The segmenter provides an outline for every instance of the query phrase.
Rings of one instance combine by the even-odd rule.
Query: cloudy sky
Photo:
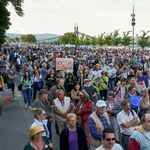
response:
[[[79,31],[92,36],[98,35],[104,32],[109,33],[117,29],[120,29],[120,35],[124,31],[128,31],[132,30],[131,21],[131,16],[133,4],[135,9],[136,19],[135,34],[141,34],[140,30],[144,30],[146,31],[150,30],[150,20],[149,22],[150,14],[150,0],[142,0],[144,1],[138,0],[24,0],[23,6],[24,14],[26,14],[22,17],[17,16],[11,4],[8,7],[8,9],[11,13],[11,20],[12,24],[10,28],[6,33],[17,33],[17,34],[21,33],[25,34],[30,33],[50,33],[62,35],[63,33],[70,32],[74,31],[74,23],[78,23]]]

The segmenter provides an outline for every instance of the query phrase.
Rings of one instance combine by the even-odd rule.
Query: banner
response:
[[[146,87],[145,81],[142,81],[137,83],[143,87],[143,88],[147,88]]]
[[[12,92],[12,90],[10,89],[6,90],[5,89],[5,92],[1,91],[3,92],[0,92],[0,107],[6,106],[7,105],[12,102],[13,97]]]
[[[140,96],[131,96],[131,97],[127,99],[130,101],[131,105],[131,109],[134,109],[132,108],[136,107],[140,108]]]
[[[61,70],[70,72],[73,71],[73,58],[56,58],[56,70]]]

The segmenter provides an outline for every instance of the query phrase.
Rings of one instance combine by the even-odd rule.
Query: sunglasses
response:
[[[41,114],[44,116],[46,116],[46,114]]]
[[[111,141],[109,140],[115,141],[115,138],[110,138],[112,139],[108,138],[107,137],[106,141]]]

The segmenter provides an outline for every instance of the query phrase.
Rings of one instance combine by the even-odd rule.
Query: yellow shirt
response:
[[[3,78],[4,77],[0,76],[0,88],[2,88],[2,84]]]

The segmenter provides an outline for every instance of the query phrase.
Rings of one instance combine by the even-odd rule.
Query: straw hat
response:
[[[42,132],[43,133],[47,131],[46,129],[42,130],[44,129],[41,129],[41,127],[37,125],[34,126],[29,129],[29,137],[30,135],[29,139],[32,139],[32,136],[36,134],[37,133]]]

